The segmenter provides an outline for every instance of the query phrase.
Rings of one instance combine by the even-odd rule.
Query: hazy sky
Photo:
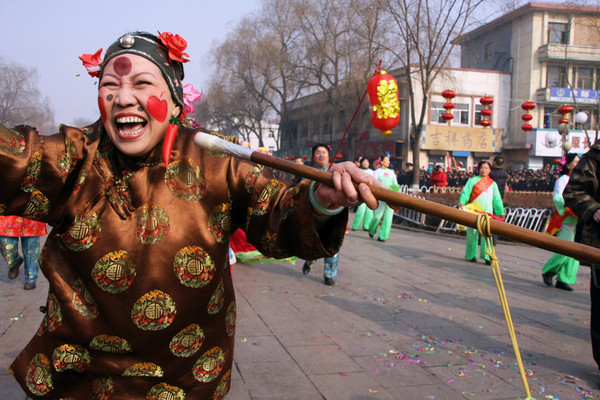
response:
[[[259,10],[261,0],[182,0],[178,1],[136,0],[101,0],[97,1],[73,0],[64,1],[60,0],[0,0],[0,57],[27,67],[35,67],[39,75],[38,86],[44,97],[49,97],[54,110],[56,123],[72,124],[77,117],[92,121],[98,118],[96,79],[89,76],[78,57],[84,53],[92,54],[102,47],[105,51],[110,44],[124,33],[139,30],[154,33],[158,31],[178,34],[188,41],[188,52],[191,61],[185,64],[185,75],[184,84],[191,83],[198,89],[203,87],[212,72],[208,53],[214,41],[220,41],[243,16]]]

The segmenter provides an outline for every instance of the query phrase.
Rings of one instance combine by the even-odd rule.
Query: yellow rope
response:
[[[493,244],[491,232],[490,216],[487,214],[479,214],[477,220],[477,228],[480,234],[485,238],[487,246],[486,252],[490,258],[492,272],[493,272],[500,300],[503,310],[509,334],[518,365],[519,370],[527,397],[525,400],[534,400],[531,395],[519,349],[509,308],[499,266],[498,261]]]

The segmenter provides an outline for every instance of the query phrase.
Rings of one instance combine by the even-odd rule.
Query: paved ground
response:
[[[394,399],[516,399],[525,397],[491,270],[481,261],[476,264],[464,261],[465,239],[409,230],[394,229],[387,243],[379,243],[362,232],[350,232],[341,251],[340,274],[333,289],[322,284],[322,260],[307,277],[301,274],[301,262],[257,265],[236,264],[233,268],[238,300],[238,322],[233,380],[228,400],[319,399],[377,400]],[[501,242],[497,248],[505,287],[532,394],[535,399],[571,399],[598,398],[600,374],[592,358],[589,340],[589,268],[581,267],[574,292],[570,293],[547,287],[541,282],[540,269],[551,253],[527,246]],[[35,332],[42,316],[38,309],[45,301],[47,284],[42,277],[37,290],[29,292],[22,291],[23,277],[16,281],[6,281],[6,266],[0,263],[0,399],[25,399],[24,394],[5,369]]]

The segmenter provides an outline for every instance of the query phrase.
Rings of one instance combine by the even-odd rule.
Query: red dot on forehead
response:
[[[120,76],[124,76],[129,74],[130,73],[132,68],[132,64],[129,58],[124,56],[116,59],[114,63],[114,69],[116,73]]]

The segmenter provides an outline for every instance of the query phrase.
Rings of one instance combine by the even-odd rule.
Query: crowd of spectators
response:
[[[515,171],[508,169],[507,188],[508,191],[535,191],[552,192],[554,187],[555,180],[560,176],[559,172],[559,168],[552,168],[548,166],[542,169],[525,169]],[[450,169],[445,171],[447,176],[447,187],[460,187],[464,186],[468,179],[476,175],[476,173],[463,170]],[[435,181],[432,184],[432,179],[433,167],[428,170],[422,168],[420,176],[420,187],[427,186],[425,187],[434,186]],[[408,177],[407,171],[403,170],[398,173],[398,181],[400,185],[406,184],[410,184]]]

